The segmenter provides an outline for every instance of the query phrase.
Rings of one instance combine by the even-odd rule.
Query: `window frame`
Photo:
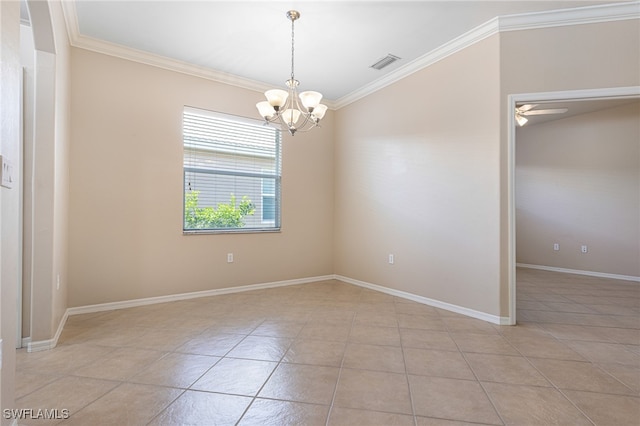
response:
[[[187,145],[185,141],[185,114],[189,113],[217,119],[260,127],[264,125],[263,121],[241,116],[217,112],[188,106],[184,106],[182,117],[182,149],[183,169],[182,226],[183,235],[250,233],[274,233],[281,232],[281,202],[282,156],[282,134],[281,129],[270,127],[274,131],[275,139],[274,160],[275,170],[271,172],[264,168],[259,172],[236,171],[223,169],[216,169],[201,167],[191,167],[186,164],[186,153]],[[198,173],[225,176],[260,179],[260,193],[261,203],[259,213],[257,206],[255,214],[260,214],[259,220],[261,224],[270,226],[243,228],[186,228],[187,173]],[[273,179],[275,188],[273,196],[275,208],[273,220],[267,221],[262,220],[263,196],[262,192],[264,179]]]

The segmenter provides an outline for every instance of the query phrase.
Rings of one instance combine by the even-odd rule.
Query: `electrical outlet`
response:
[[[559,251],[560,249],[559,243],[554,243],[553,248],[554,251]]]
[[[12,188],[15,180],[13,164],[4,156],[0,156],[0,162],[1,166],[0,173],[0,185],[7,188]]]
[[[234,258],[233,253],[228,253],[227,256],[227,263],[232,263],[234,262]]]
[[[394,256],[393,254],[389,254],[388,257],[388,263],[390,264],[394,264]]]
[[[581,252],[583,253],[587,253],[588,251],[588,246],[586,245],[582,245],[581,248]]]

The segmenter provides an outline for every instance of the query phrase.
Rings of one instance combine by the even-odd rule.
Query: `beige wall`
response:
[[[509,317],[507,97],[511,94],[639,85],[639,24],[637,20],[508,32],[491,37],[338,111],[336,115],[336,179],[335,270],[337,274],[503,317]],[[389,252],[395,255],[395,265],[386,263]]]
[[[511,94],[601,88],[638,85],[640,77],[640,21],[635,19],[613,22],[559,27],[531,30],[506,32],[501,34],[501,86],[503,97],[502,101],[506,106],[506,95]]]
[[[283,233],[271,234],[183,236],[181,232],[181,173],[180,116],[183,105],[254,117],[253,104],[261,94],[78,49],[72,49],[72,141],[71,145],[69,307],[336,273],[495,315],[508,315],[506,204],[506,96],[510,93],[637,85],[637,20],[609,23],[504,33],[483,41],[336,112],[335,132],[330,112],[322,129],[285,141],[283,175]],[[225,253],[234,251],[236,263],[227,265]],[[386,262],[389,252],[397,258],[393,267]],[[460,107],[472,103],[473,114]]]
[[[499,315],[499,233],[500,227],[499,168],[500,160],[499,113],[500,109],[499,36],[493,36],[338,111],[336,119],[335,272],[340,275],[495,315]],[[390,252],[396,257],[393,265],[387,264]]]
[[[605,23],[578,25],[501,33],[500,85],[501,99],[501,162],[500,166],[501,180],[501,227],[501,312],[507,316],[509,303],[508,260],[509,252],[508,213],[508,174],[507,155],[508,139],[506,122],[507,112],[507,96],[514,94],[633,86],[640,86],[640,21],[636,19]]]
[[[264,96],[260,93],[79,49],[72,49],[72,143],[70,151],[70,228],[69,306],[78,306],[333,274],[332,241],[333,217],[333,133],[332,112],[328,113],[320,130],[284,137],[282,176],[282,233],[220,235],[182,235],[182,162],[181,118],[184,105],[220,112],[257,118],[254,104]],[[226,260],[228,252],[234,252],[234,263],[228,264]]]
[[[632,104],[518,129],[516,137],[516,209],[517,261],[521,263],[640,277],[640,103]],[[588,244],[588,254],[582,254],[579,247]],[[553,251],[553,243],[559,243],[560,251]]]
[[[11,189],[0,187],[0,328],[2,359],[0,374],[0,400],[2,409],[13,408],[14,403],[16,326],[17,317],[16,300],[19,280],[19,189],[17,184]],[[19,132],[20,112],[19,108],[20,92],[20,76],[21,72],[19,42],[19,2],[0,2],[0,154],[10,159],[14,164],[16,173],[19,173],[20,156],[19,149]],[[9,425],[10,421],[2,417],[2,424]]]

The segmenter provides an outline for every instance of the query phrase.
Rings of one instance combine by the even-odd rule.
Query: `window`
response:
[[[184,171],[184,212],[183,229],[185,233],[278,231],[280,227],[281,140],[280,130],[265,126],[260,121],[185,107],[183,115]]]
[[[272,179],[262,179],[262,205],[261,214],[263,223],[266,222],[273,222],[275,219],[275,192],[276,194],[275,181]]]

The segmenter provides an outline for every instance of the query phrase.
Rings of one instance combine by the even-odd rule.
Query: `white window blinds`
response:
[[[183,115],[184,171],[184,232],[237,232],[272,231],[280,229],[281,134],[278,129],[264,126],[259,121],[185,107]]]

